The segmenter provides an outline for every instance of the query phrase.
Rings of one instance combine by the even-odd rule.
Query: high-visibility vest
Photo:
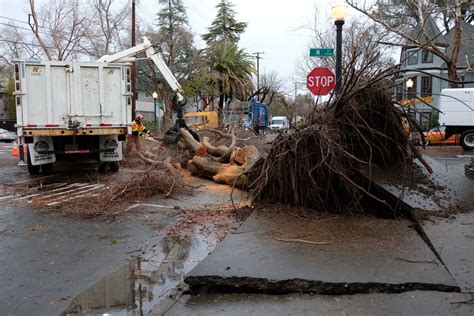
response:
[[[132,134],[137,134],[137,135],[142,132],[146,132],[146,128],[143,124],[139,124],[134,120],[132,124]]]

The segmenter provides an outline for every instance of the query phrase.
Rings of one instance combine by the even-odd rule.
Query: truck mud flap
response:
[[[35,136],[33,143],[27,144],[32,166],[35,166],[52,163],[56,162],[56,156],[54,153],[54,149],[53,142],[51,137]]]
[[[123,157],[122,148],[122,142],[118,141],[118,135],[109,135],[107,136],[100,136],[100,161],[108,162],[117,161],[121,161]]]

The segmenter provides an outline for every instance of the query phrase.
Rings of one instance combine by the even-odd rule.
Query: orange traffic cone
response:
[[[12,156],[14,157],[18,157],[19,155],[19,151],[17,143],[16,145],[16,140],[13,145],[12,152]]]

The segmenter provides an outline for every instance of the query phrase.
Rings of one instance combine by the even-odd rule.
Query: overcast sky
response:
[[[242,35],[240,45],[248,52],[264,52],[261,62],[261,72],[276,70],[281,77],[290,81],[294,81],[295,66],[299,58],[306,53],[310,33],[300,28],[314,19],[316,5],[321,20],[327,19],[328,23],[332,23],[329,18],[332,1],[302,0],[285,1],[281,0],[233,0],[235,10],[237,14],[237,19],[248,23],[247,31]],[[207,30],[216,15],[216,10],[215,6],[220,0],[183,0],[189,17],[191,27],[197,38]],[[1,16],[27,21],[28,7],[28,0],[0,0],[0,22],[6,22]],[[138,6],[137,13],[142,19],[152,22],[158,10],[157,0],[137,0]],[[132,0],[116,0],[121,3]],[[37,0],[39,4],[46,0]]]

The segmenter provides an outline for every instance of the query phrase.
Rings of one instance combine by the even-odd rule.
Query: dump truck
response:
[[[188,128],[184,122],[182,109],[186,101],[182,88],[165,63],[160,55],[156,54],[149,40],[144,37],[143,43],[112,55],[105,55],[95,62],[35,61],[15,61],[15,90],[17,121],[17,133],[20,144],[27,146],[27,163],[30,174],[36,174],[40,172],[50,172],[56,160],[71,158],[80,159],[94,159],[99,162],[98,166],[101,171],[118,171],[122,157],[122,143],[131,132],[132,113],[131,108],[132,99],[130,62],[134,61],[137,54],[144,52],[149,59],[153,61],[176,95],[176,102],[175,106],[178,110],[178,119],[173,129]]]
[[[131,105],[130,70],[125,64],[107,64],[100,62],[31,61],[15,61],[15,90],[17,121],[17,133],[20,143],[27,145],[27,163],[30,174],[37,174],[41,170],[46,173],[51,171],[56,160],[70,157],[91,158],[99,160],[99,169],[116,171],[119,167],[118,162],[123,159],[121,141],[125,140],[127,133],[131,131]]]

